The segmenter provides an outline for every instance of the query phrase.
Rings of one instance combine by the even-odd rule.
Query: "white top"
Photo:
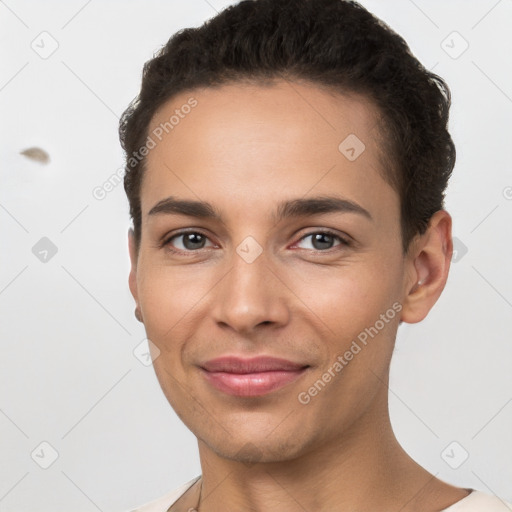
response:
[[[512,512],[512,504],[504,501],[496,497],[474,489],[469,495],[447,508],[439,512]],[[170,506],[176,502],[201,476],[198,476],[169,493],[138,508],[130,512],[167,512]]]

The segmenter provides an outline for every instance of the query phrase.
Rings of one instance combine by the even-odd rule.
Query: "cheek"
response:
[[[398,296],[397,278],[390,266],[385,270],[372,265],[347,265],[346,267],[309,269],[301,280],[296,280],[295,293],[311,311],[317,315],[320,319],[330,330],[332,335],[339,335],[343,340],[357,335],[359,331],[375,323],[384,312],[390,308]]]
[[[214,282],[208,279],[208,273],[195,271],[192,265],[185,269],[178,269],[168,266],[148,265],[142,273],[138,284],[139,298],[146,328],[151,330],[156,338],[163,341],[176,330],[181,323],[186,323],[189,316],[193,315],[194,309],[200,306],[201,301],[213,286]]]

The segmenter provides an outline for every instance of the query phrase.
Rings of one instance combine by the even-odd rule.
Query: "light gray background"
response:
[[[146,337],[142,326],[133,317],[134,304],[127,285],[129,262],[127,247],[128,204],[120,184],[99,201],[92,194],[124,165],[117,135],[118,117],[139,90],[142,67],[177,29],[200,24],[230,2],[218,0],[46,2],[6,0],[0,3],[0,120],[0,219],[1,239],[0,292],[0,378],[0,511],[124,511],[155,498],[201,473],[195,439],[165,401],[151,366],[144,366],[132,352]],[[512,48],[512,1],[478,1],[376,0],[361,2],[405,37],[419,60],[446,79],[454,95],[450,127],[459,153],[446,205],[453,216],[457,253],[445,292],[425,322],[400,327],[390,384],[390,408],[395,434],[412,457],[438,477],[456,485],[476,488],[512,501],[511,268],[512,183],[511,160],[512,82],[510,55]],[[43,263],[31,249],[43,237],[48,237],[59,251]],[[42,147],[50,154],[51,164],[42,165],[18,154],[31,145]],[[58,49],[45,60],[36,53],[51,50],[52,38],[58,42]],[[46,470],[39,466],[51,463],[54,449],[59,456]]]

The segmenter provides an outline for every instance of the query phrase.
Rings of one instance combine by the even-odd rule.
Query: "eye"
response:
[[[210,240],[203,233],[194,231],[187,231],[185,232],[177,233],[165,240],[162,245],[163,246],[174,252],[194,252],[200,249],[204,249],[206,241]],[[181,240],[181,243],[174,245],[172,241],[177,240]],[[210,245],[214,247],[214,244]]]
[[[165,239],[162,246],[173,252],[191,253],[209,247],[215,246],[206,235],[198,231],[184,231],[173,235]],[[338,246],[348,246],[351,244],[342,237],[330,231],[323,230],[310,233],[302,237],[295,245],[295,247],[310,237],[313,250],[324,252]],[[210,246],[205,245],[210,241]],[[338,244],[334,244],[337,239]]]
[[[296,245],[305,240],[311,237],[311,242],[314,250],[325,251],[332,248],[340,245],[345,246],[349,246],[349,242],[340,236],[332,232],[328,231],[316,231],[308,234],[302,237]],[[333,246],[334,240],[338,240],[339,244]]]

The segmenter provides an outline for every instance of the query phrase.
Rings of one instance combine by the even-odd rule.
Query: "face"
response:
[[[364,97],[334,94],[313,85],[278,82],[271,86],[236,84],[193,91],[174,97],[155,114],[148,133],[152,133],[179,110],[183,114],[150,150],[141,190],[142,236],[138,253],[131,238],[132,269],[129,286],[140,308],[147,335],[153,344],[154,367],[165,396],[184,423],[211,450],[224,457],[241,460],[279,461],[295,458],[339,438],[364,415],[377,407],[385,385],[396,331],[403,312],[402,303],[416,277],[413,265],[401,252],[399,196],[383,178],[377,111]],[[293,372],[274,372],[274,388],[263,378],[213,376],[202,368],[211,359],[232,355],[242,358],[268,356],[285,359],[306,368]],[[209,208],[197,208],[179,201],[208,203]],[[181,108],[192,100],[197,102],[193,108]]]

